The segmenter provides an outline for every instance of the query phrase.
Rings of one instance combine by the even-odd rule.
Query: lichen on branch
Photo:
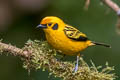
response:
[[[61,61],[59,60],[55,57],[57,52],[56,50],[50,47],[46,41],[39,41],[37,40],[33,41],[29,40],[22,49],[16,47],[9,44],[7,44],[0,42],[0,48],[1,54],[5,51],[9,52],[11,54],[14,56],[20,56],[20,57],[23,61],[24,64],[23,67],[29,70],[31,69],[35,69],[38,70],[42,68],[44,72],[46,70],[50,71],[49,72],[49,75],[53,75],[54,77],[58,77],[63,79],[64,80],[114,80],[116,77],[115,73],[110,72],[114,70],[114,67],[109,67],[107,62],[105,69],[104,67],[103,69],[102,66],[100,66],[96,67],[94,63],[91,60],[91,64],[93,64],[90,66],[84,61],[82,57],[80,57],[80,61],[79,65],[80,64],[77,72],[75,73],[74,74],[73,70],[75,66],[75,61],[74,63],[67,61]]]
[[[107,62],[105,69],[100,66],[96,67],[92,61],[91,63],[92,65],[90,66],[84,61],[82,57],[81,56],[80,61],[79,65],[80,64],[77,72],[75,73],[74,74],[73,70],[75,66],[75,61],[74,63],[67,61],[61,61],[57,59],[56,58],[55,56],[57,55],[55,50],[50,47],[46,41],[40,41],[36,40],[34,41],[28,41],[28,42],[24,48],[25,49],[31,50],[32,52],[31,56],[29,60],[29,61],[25,59],[24,62],[24,68],[29,69],[35,69],[37,70],[42,68],[44,70],[42,71],[48,70],[50,75],[54,75],[53,76],[62,78],[64,80],[114,80],[116,77],[114,73],[112,73],[110,72],[114,70],[114,67],[109,67]]]

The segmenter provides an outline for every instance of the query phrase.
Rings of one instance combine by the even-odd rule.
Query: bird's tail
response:
[[[96,42],[92,41],[93,46],[94,45],[98,45],[111,48],[112,47],[108,44]]]

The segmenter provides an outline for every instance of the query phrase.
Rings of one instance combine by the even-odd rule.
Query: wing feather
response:
[[[81,32],[77,29],[71,26],[67,25],[64,29],[64,31],[67,37],[73,40],[80,41],[87,41],[88,39],[86,35]]]

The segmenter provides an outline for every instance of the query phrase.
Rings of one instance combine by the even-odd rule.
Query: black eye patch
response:
[[[52,28],[53,30],[57,30],[58,28],[58,24],[56,24],[58,23],[54,24]]]

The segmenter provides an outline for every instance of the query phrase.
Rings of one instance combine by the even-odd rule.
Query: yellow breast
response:
[[[77,53],[83,50],[89,46],[88,43],[90,43],[90,41],[85,42],[83,41],[75,41],[68,38],[65,34],[63,30],[58,30],[54,31],[50,30],[44,30],[46,35],[46,40],[47,38],[48,43],[56,49],[62,51],[63,54],[70,55],[77,55]]]

